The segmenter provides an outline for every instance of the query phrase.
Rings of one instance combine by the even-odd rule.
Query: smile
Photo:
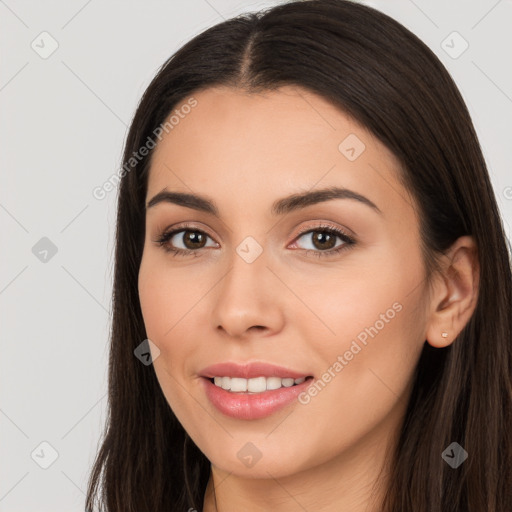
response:
[[[221,385],[215,384],[215,378],[201,378],[206,396],[215,409],[226,416],[241,420],[254,420],[267,417],[292,404],[298,402],[297,397],[314,381],[312,376],[297,378],[298,383],[293,379],[283,379],[275,377],[258,377],[250,379],[223,377],[217,377],[218,383],[221,378]],[[263,379],[265,379],[265,390],[257,391],[243,390],[244,388],[255,389],[263,389]],[[270,387],[280,385],[274,389],[267,389],[268,381],[270,381]],[[225,380],[229,390],[221,387]],[[235,392],[234,389],[241,389]]]
[[[284,387],[288,388],[289,387],[300,384],[306,380],[306,377],[299,378],[295,379],[291,378],[269,377],[262,376],[248,379],[237,377],[217,376],[212,379],[215,385],[227,391],[237,392],[261,393],[270,390],[275,390]]]

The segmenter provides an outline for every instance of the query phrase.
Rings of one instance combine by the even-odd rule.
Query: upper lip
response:
[[[309,374],[296,371],[269,363],[261,362],[240,363],[230,362],[224,362],[211,365],[201,370],[200,375],[208,378],[228,376],[248,379],[261,376],[270,377],[291,378],[296,379],[311,376]]]

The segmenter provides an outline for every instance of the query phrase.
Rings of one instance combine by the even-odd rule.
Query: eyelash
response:
[[[356,242],[354,239],[338,228],[326,224],[322,224],[312,228],[310,227],[298,234],[296,240],[308,233],[321,232],[325,232],[330,235],[334,235],[342,239],[344,243],[337,248],[324,251],[309,249],[303,249],[307,254],[312,253],[317,257],[324,257],[335,256],[343,251],[351,248]],[[197,232],[211,238],[207,233],[189,224],[184,224],[172,230],[163,232],[154,242],[158,245],[163,248],[163,250],[176,256],[186,256],[193,254],[197,257],[200,249],[193,250],[173,248],[168,245],[169,241],[175,234],[186,231]]]

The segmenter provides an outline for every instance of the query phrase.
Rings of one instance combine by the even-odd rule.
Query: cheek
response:
[[[154,362],[155,371],[169,403],[173,402],[169,393],[179,394],[184,379],[191,374],[190,362],[196,360],[197,353],[202,347],[193,340],[201,339],[196,332],[198,328],[197,314],[202,304],[201,300],[211,287],[206,279],[190,278],[191,271],[170,268],[158,255],[148,254],[143,257],[139,273],[138,282],[139,296],[142,314],[147,336],[160,349],[160,356]]]
[[[178,290],[176,283],[171,281],[169,273],[163,272],[160,266],[148,257],[143,258],[139,273],[138,286],[141,309],[147,337],[157,346],[160,352],[159,357],[154,360],[153,365],[157,378],[169,404],[172,405],[174,392],[170,392],[178,385],[172,376],[176,374],[176,365],[178,361],[185,359],[185,355],[178,351],[187,345],[173,342],[182,324],[179,319],[184,315],[181,311],[183,307],[183,301],[177,300]]]
[[[308,322],[315,325],[316,332],[321,327],[322,337],[321,347],[330,349],[343,348],[346,343],[359,336],[362,342],[369,335],[366,331],[376,324],[378,331],[387,330],[388,324],[394,323],[404,299],[404,276],[392,276],[388,269],[366,267],[364,272],[349,268],[323,275],[316,275],[314,280],[305,280],[296,287],[301,290],[306,305],[316,315],[298,315],[296,320],[300,323]],[[312,340],[317,339],[319,335],[311,337]]]
[[[345,306],[331,319],[338,336],[325,345],[316,344],[323,363],[323,372],[316,376],[315,383],[302,398],[301,404],[306,424],[309,418],[315,418],[315,439],[330,439],[316,456],[328,458],[333,450],[343,451],[382,423],[397,421],[407,402],[407,396],[422,347],[421,338],[417,331],[413,318],[417,307],[411,297],[393,302],[393,295],[382,294],[354,308],[351,303]],[[357,312],[357,322],[352,315]]]
[[[420,285],[423,269],[420,258],[406,264],[402,255],[390,250],[387,255],[383,254],[364,267],[364,271],[333,274],[328,281],[329,286],[319,287],[320,280],[313,286],[310,282],[307,294],[310,309],[316,312],[322,323],[323,334],[320,342],[315,344],[327,370],[342,356],[343,370],[338,371],[356,382],[361,379],[361,389],[372,389],[372,379],[378,382],[378,376],[382,376],[390,387],[400,393],[410,377],[423,346],[424,314],[421,304],[424,287]],[[311,334],[312,341],[318,337]]]
[[[165,340],[170,339],[174,333],[190,320],[187,314],[205,291],[203,291],[204,286],[195,286],[195,282],[186,277],[186,271],[173,270],[166,266],[157,255],[143,256],[139,273],[138,282],[139,298],[145,326],[149,338],[153,337],[165,344]]]
[[[160,349],[160,356],[154,360],[153,365],[156,376],[166,400],[178,418],[187,417],[185,404],[189,403],[183,395],[183,363],[187,358],[190,345],[186,343],[179,343],[189,326],[186,325],[189,317],[185,314],[197,300],[197,297],[188,296],[185,292],[184,284],[179,282],[174,273],[167,270],[154,258],[144,255],[139,272],[138,285],[140,303],[147,336]]]

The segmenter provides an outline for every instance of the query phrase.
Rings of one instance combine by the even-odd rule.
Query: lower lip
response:
[[[212,404],[222,413],[226,415],[237,419],[250,420],[258,419],[267,417],[288,405],[296,399],[298,395],[304,391],[312,382],[314,378],[309,378],[299,384],[289,387],[284,387],[259,393],[237,392],[233,392],[227,391],[211,382],[208,378],[203,378],[206,394]]]

